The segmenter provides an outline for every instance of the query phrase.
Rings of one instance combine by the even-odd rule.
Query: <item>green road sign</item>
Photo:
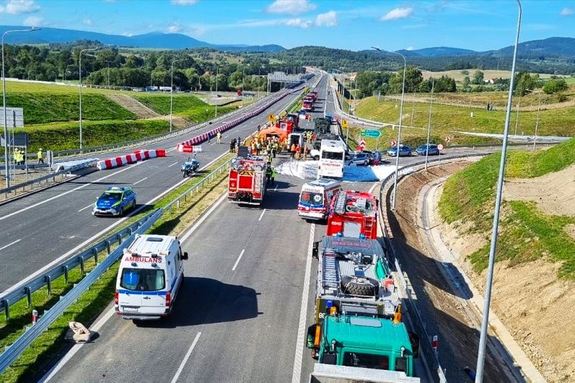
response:
[[[381,134],[379,130],[362,130],[361,135],[361,136],[366,137],[378,138]]]

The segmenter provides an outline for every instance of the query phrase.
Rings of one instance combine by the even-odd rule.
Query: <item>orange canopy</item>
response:
[[[265,139],[270,136],[278,136],[280,141],[285,141],[287,138],[287,132],[283,130],[276,127],[271,127],[264,129],[259,132],[258,135],[259,138]]]

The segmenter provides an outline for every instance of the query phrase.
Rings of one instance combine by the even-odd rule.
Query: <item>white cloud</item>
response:
[[[335,11],[330,11],[325,13],[317,15],[316,19],[315,20],[315,25],[318,26],[333,27],[337,25],[337,15]]]
[[[574,14],[575,14],[575,10],[572,8],[568,8],[566,7],[562,9],[560,13],[561,16],[570,16]]]
[[[414,48],[413,46],[410,46],[406,48],[407,51],[411,51],[415,49]]]
[[[90,18],[85,18],[82,20],[82,24],[86,25],[87,26],[92,26],[93,24],[93,20]]]
[[[182,31],[182,26],[176,23],[173,23],[169,25],[167,29],[169,33],[178,33]]]
[[[174,5],[185,6],[192,5],[196,4],[198,0],[171,0],[171,3]]]
[[[30,16],[26,18],[23,23],[25,26],[34,27],[39,27],[43,25],[44,24],[44,20],[42,17],[34,16]]]
[[[296,18],[294,19],[290,19],[283,21],[284,25],[302,28],[307,28],[311,26],[312,22],[308,20],[305,20],[300,18]]]
[[[0,6],[0,13],[16,14],[29,13],[37,12],[40,8],[35,2],[34,0],[8,0],[5,6]]]
[[[267,11],[271,13],[276,13],[299,14],[315,9],[316,5],[311,3],[307,0],[275,0],[272,4],[267,7]]]
[[[410,8],[397,8],[393,9],[381,18],[383,21],[400,19],[409,17],[413,12],[413,8],[409,7]]]

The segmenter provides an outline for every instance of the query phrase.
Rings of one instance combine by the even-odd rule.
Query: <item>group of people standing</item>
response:
[[[16,165],[24,165],[26,161],[25,155],[25,151],[19,148],[15,148],[12,155],[13,157],[13,163]],[[44,153],[42,148],[40,148],[37,153],[37,158],[38,164],[44,164]]]

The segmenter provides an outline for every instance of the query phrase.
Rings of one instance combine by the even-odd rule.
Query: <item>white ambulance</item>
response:
[[[125,319],[138,320],[148,320],[159,319],[170,314],[175,300],[182,284],[184,276],[183,260],[188,259],[188,254],[181,251],[179,240],[175,236],[152,235],[137,235],[133,243],[124,251],[117,277],[115,297],[115,307],[116,313]]]

